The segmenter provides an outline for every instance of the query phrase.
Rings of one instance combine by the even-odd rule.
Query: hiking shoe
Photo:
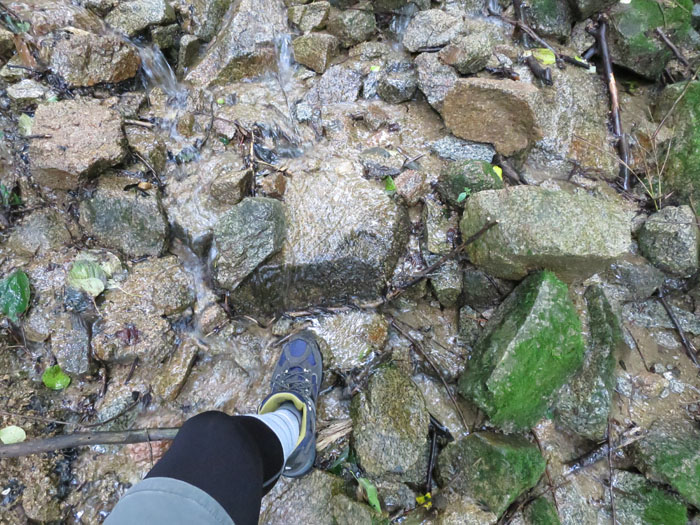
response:
[[[271,387],[271,394],[264,399],[259,408],[258,415],[272,412],[285,402],[292,402],[302,415],[299,438],[296,447],[287,460],[282,475],[289,477],[300,477],[307,473],[312,467],[315,460],[316,437],[315,433],[316,419],[316,403],[322,380],[323,367],[320,350],[313,334],[306,330],[295,335],[283,346],[281,355],[272,376]]]

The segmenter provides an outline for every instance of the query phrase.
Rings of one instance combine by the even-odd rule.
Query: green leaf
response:
[[[221,97],[217,99],[216,102],[219,105],[224,105],[225,103],[225,99],[222,97]]]
[[[51,95],[47,100],[48,103],[53,103],[58,101],[58,97],[55,95]]]
[[[550,49],[544,48],[536,48],[532,50],[532,55],[543,65],[551,65],[556,63],[556,58],[554,54]]]
[[[223,137],[219,137],[220,142],[225,145],[228,145],[230,141],[229,140],[227,137],[221,136]]]
[[[7,445],[24,442],[26,438],[26,434],[24,430],[20,427],[13,425],[0,429],[0,440],[3,444]]]
[[[20,134],[24,136],[32,135],[31,134],[33,123],[33,118],[26,114],[22,113],[18,120],[18,129]]]
[[[46,387],[55,390],[61,390],[67,387],[71,383],[71,378],[61,370],[60,365],[54,365],[45,370],[42,376],[42,381]]]
[[[389,192],[395,192],[397,188],[393,179],[391,176],[387,176],[384,180],[385,184],[385,190]]]
[[[10,196],[11,195],[9,190],[8,189],[5,185],[0,183],[0,204],[4,207],[5,207],[9,206]]]
[[[356,479],[365,492],[368,501],[371,506],[377,511],[381,513],[382,511],[381,506],[379,501],[376,487],[366,478],[360,477]]]
[[[370,67],[370,71],[375,72],[379,71],[382,68],[378,65],[373,65],[371,66]]]
[[[27,310],[29,304],[30,292],[29,281],[27,275],[22,270],[18,270],[0,282],[0,311],[9,317],[12,322],[18,323],[18,316]]]
[[[80,260],[74,262],[68,276],[68,284],[75,288],[85,291],[93,297],[96,297],[104,291],[107,281],[107,275],[100,265],[94,262],[86,260]]]

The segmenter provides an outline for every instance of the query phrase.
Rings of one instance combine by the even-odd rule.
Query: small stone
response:
[[[459,387],[461,393],[472,401],[488,415],[491,423],[507,431],[528,429],[535,425],[548,409],[552,396],[579,368],[583,362],[584,350],[580,321],[568,295],[568,288],[551,273],[544,271],[532,275],[522,282],[497,309],[475,346],[469,368],[460,378]]]
[[[319,1],[303,5],[291,6],[288,10],[288,15],[289,21],[298,27],[302,32],[307,33],[311,31],[323,29],[327,21],[330,8],[330,3],[326,1]]]
[[[184,34],[180,39],[178,54],[178,61],[177,66],[178,74],[182,75],[189,70],[196,60],[198,56],[201,42],[196,36]]]
[[[500,189],[504,187],[502,176],[497,173],[489,162],[474,160],[467,160],[448,163],[441,172],[438,182],[438,190],[441,196],[452,205],[458,207],[464,207],[468,198],[475,193],[485,190]],[[462,193],[464,197],[460,200]]]
[[[569,39],[573,22],[573,17],[569,2],[562,2],[555,0],[531,0],[525,8],[525,19],[529,26],[539,35],[543,37],[553,38],[563,43]]]
[[[539,90],[531,84],[509,80],[499,80],[487,78],[467,78],[457,80],[445,97],[442,112],[446,125],[455,136],[472,141],[491,143],[500,154],[510,156],[523,150],[542,137],[541,132],[536,123],[536,98]],[[488,122],[484,123],[484,115],[488,115]]]
[[[634,255],[630,255],[622,260],[613,263],[605,275],[606,282],[618,286],[621,291],[620,300],[625,302],[630,301],[636,302],[645,300],[651,296],[664,282],[664,274],[642,257]]]
[[[446,96],[456,82],[459,77],[456,71],[451,67],[439,60],[437,53],[426,53],[418,54],[414,61],[417,69],[418,79],[418,87],[425,96],[431,106],[438,112],[442,112],[443,104]]]
[[[231,0],[188,0],[187,3],[175,3],[177,14],[182,20],[181,23],[183,31],[204,42],[209,42],[216,36],[217,30],[221,28],[222,22],[231,4]]]
[[[194,341],[187,339],[180,344],[164,364],[160,368],[157,376],[153,384],[154,393],[166,401],[174,401],[178,396],[188,377],[198,353],[198,346]]]
[[[505,436],[490,432],[476,432],[460,440],[449,444],[443,449],[438,458],[438,480],[442,486],[450,484],[451,489],[485,504],[487,508],[497,516],[501,515],[518,496],[535,485],[545,470],[546,464],[536,445],[519,436]]]
[[[178,40],[178,36],[180,32],[180,26],[177,24],[169,24],[171,25],[163,26],[151,27],[150,31],[152,42],[158,46],[162,50],[168,50],[177,47]]]
[[[466,304],[459,311],[459,332],[458,334],[461,344],[471,348],[477,341],[482,331],[481,321],[480,323],[481,316],[478,312]]]
[[[62,245],[70,243],[72,239],[64,219],[59,212],[50,208],[35,211],[22,219],[21,223],[14,228],[7,242],[7,246],[15,253],[22,256],[31,257],[51,251],[59,249]]]
[[[394,367],[381,368],[371,377],[368,387],[353,398],[351,406],[351,414],[353,421],[353,442],[361,467],[371,476],[380,476],[390,474],[400,476],[405,475],[420,461],[427,442],[429,415],[422,394],[410,378]]]
[[[376,23],[375,18],[371,4],[365,3],[357,5],[357,9],[339,10],[332,10],[327,23],[327,31],[337,37],[343,47],[350,47],[370,39],[376,31]]]
[[[408,206],[414,206],[424,197],[428,190],[425,178],[425,174],[416,170],[405,170],[394,178],[397,194],[404,198]]]
[[[645,257],[657,267],[663,271],[679,277],[688,277],[694,274],[698,269],[698,229],[695,216],[690,206],[685,205],[677,207],[668,206],[650,216],[641,228],[638,238],[640,250]]]
[[[51,337],[51,351],[63,371],[69,374],[84,375],[90,371],[90,333],[85,321],[75,314],[65,313],[55,317]]]
[[[387,102],[397,104],[411,99],[417,88],[417,76],[410,59],[399,56],[389,58],[385,66],[381,71],[378,78],[376,91],[379,96]]]
[[[13,33],[4,28],[0,28],[0,60],[8,60],[14,51],[15,47],[13,37]]]
[[[158,134],[154,134],[152,130],[138,126],[125,126],[125,134],[129,147],[146,160],[157,173],[162,173],[165,168],[167,157],[167,149],[165,143]]]
[[[267,176],[262,179],[260,183],[261,185],[261,189],[264,195],[271,198],[281,199],[284,195],[286,189],[287,181],[286,177],[280,173],[276,173]]]
[[[266,259],[281,249],[286,233],[285,206],[277,200],[261,197],[250,197],[244,199],[219,220],[214,229],[215,254],[212,261],[213,277],[218,287],[232,291]]]
[[[163,25],[175,22],[175,14],[171,5],[165,0],[132,0],[121,2],[105,17],[105,21],[112,27],[122,32],[131,38],[151,25]]]
[[[616,0],[570,0],[570,4],[573,9],[574,14],[578,20],[584,20],[588,18],[592,15],[616,3]]]
[[[81,177],[90,175],[115,165],[122,161],[126,153],[120,115],[114,111],[101,105],[99,101],[90,99],[76,99],[38,105],[32,130],[32,135],[48,135],[49,137],[32,139],[29,146],[30,168],[35,181],[42,185],[55,189],[69,190],[77,187]]]
[[[456,306],[462,291],[462,272],[458,262],[453,260],[446,262],[431,274],[430,282],[436,297],[442,306],[446,308],[450,308]],[[429,258],[429,262],[435,262],[431,260],[439,258],[435,256]]]
[[[360,156],[360,161],[365,171],[365,175],[371,178],[381,178],[398,175],[404,167],[405,159],[401,154],[396,151],[378,147],[374,147],[363,151]]]
[[[424,202],[422,217],[424,228],[424,248],[432,254],[444,255],[450,252],[454,247],[452,239],[457,229],[458,214],[449,211],[436,200],[428,198]],[[452,231],[452,238],[450,234]]]
[[[44,98],[48,92],[47,88],[38,82],[32,79],[25,79],[7,88],[7,96],[17,104],[17,105],[22,106],[30,104],[36,104]]]
[[[294,57],[297,62],[321,74],[325,72],[333,58],[338,54],[339,48],[339,42],[337,38],[331,34],[319,33],[310,33],[297,38],[293,41]]]
[[[104,175],[99,178],[96,189],[80,203],[79,209],[80,217],[79,223],[85,234],[94,238],[98,244],[108,249],[118,250],[128,257],[136,258],[148,255],[159,256],[167,246],[169,226],[163,213],[159,193],[154,189],[143,192],[135,188],[125,191],[124,187],[140,182],[134,179],[113,175]]]
[[[309,104],[311,110],[318,108],[322,108],[326,105],[343,102],[354,102],[358,98],[360,89],[363,83],[362,74],[350,68],[344,66],[344,64],[338,64],[328,68],[317,83],[307,93],[303,101]]]
[[[687,510],[684,504],[675,496],[650,483],[641,475],[619,470],[615,472],[614,481],[616,517],[621,525],[631,525],[651,523],[657,523],[667,525],[687,525]]]
[[[443,138],[431,144],[431,151],[444,159],[452,161],[479,160],[490,163],[496,153],[495,149],[491,145],[462,140],[452,135],[448,135]]]
[[[456,37],[463,29],[462,22],[459,18],[450,15],[439,9],[429,9],[424,11],[420,11],[414,15],[404,33],[402,43],[407,50],[414,53],[424,50],[424,48],[431,48],[444,46]]]
[[[446,46],[438,53],[438,57],[446,64],[453,67],[463,75],[473,74],[483,69],[487,64],[492,54],[492,47],[493,43],[489,33],[483,32],[475,32],[460,38],[453,43]]]
[[[465,303],[475,309],[480,310],[485,310],[501,302],[502,299],[512,291],[515,286],[515,282],[502,279],[489,275],[483,270],[468,264],[464,272],[463,284],[464,296]]]

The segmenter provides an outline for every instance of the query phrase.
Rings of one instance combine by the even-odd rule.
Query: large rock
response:
[[[274,311],[290,308],[302,308],[321,303],[335,303],[354,297],[361,299],[378,297],[392,273],[406,240],[407,226],[405,210],[385,194],[383,186],[366,180],[348,163],[339,161],[335,169],[311,174],[297,173],[289,181],[285,195],[288,228],[285,242],[281,251],[263,264],[238,288],[231,298],[239,308]]]
[[[186,80],[201,85],[222,84],[233,82],[275,69],[277,62],[274,42],[277,35],[287,32],[287,21],[281,0],[240,0],[232,3],[222,22],[220,30],[205,52],[203,58],[187,75]]]
[[[106,16],[105,21],[114,28],[130,37],[134,36],[148,27],[152,25],[161,25],[171,23],[175,21],[175,13],[170,3],[166,0],[128,0],[130,1],[119,2],[115,8]]]
[[[669,485],[675,490],[689,503],[696,507],[700,507],[700,429],[686,420],[657,420],[646,436],[635,444],[634,449],[635,465],[651,479]]]
[[[544,472],[546,464],[536,445],[519,436],[505,436],[490,432],[476,432],[465,438],[447,445],[440,454],[438,460],[438,480],[442,486],[448,485],[453,489],[483,504],[497,516],[501,515],[518,496],[535,485]]]
[[[362,468],[371,476],[393,474],[401,477],[411,470],[422,458],[428,436],[429,416],[422,394],[410,378],[394,367],[382,369],[373,375],[366,390],[362,391],[353,398],[351,409],[353,421],[353,445]]]
[[[688,277],[694,274],[698,269],[699,233],[695,215],[688,205],[678,207],[668,206],[650,216],[639,231],[638,240],[640,249],[643,255],[659,269],[678,277]]]
[[[585,292],[588,314],[589,337],[587,354],[581,372],[563,387],[559,394],[556,409],[557,417],[562,424],[579,435],[594,441],[600,441],[606,437],[615,379],[614,373],[616,362],[615,351],[622,338],[621,328],[619,319],[610,306],[601,287],[593,285]]]
[[[52,72],[61,76],[69,85],[79,87],[87,87],[102,83],[118,83],[136,76],[141,62],[138,51],[134,45],[113,33],[97,34],[75,28],[68,28],[59,32],[56,42],[52,49],[49,67]]]
[[[443,46],[459,35],[463,28],[461,20],[439,9],[428,9],[430,10],[420,11],[414,15],[404,33],[402,42],[405,48],[411,52],[418,52],[430,48]]]
[[[76,188],[81,177],[90,175],[120,163],[126,154],[120,116],[117,112],[101,105],[99,101],[90,99],[74,99],[40,105],[36,111],[32,131],[32,135],[49,135],[45,137],[32,139],[29,148],[30,168],[35,181],[50,188],[68,190]]]
[[[473,401],[486,413],[493,424],[508,430],[522,430],[530,428],[546,413],[553,395],[578,369],[583,362],[584,348],[580,321],[568,294],[568,287],[549,272],[540,272],[525,279],[497,309],[475,346],[472,358],[459,383],[460,392]]]
[[[518,186],[505,190],[489,190],[476,193],[468,199],[460,226],[464,238],[471,236],[491,220],[499,222],[467,248],[470,260],[496,277],[507,279],[522,279],[531,269],[544,268],[553,270],[566,279],[585,278],[598,271],[626,253],[631,242],[628,218],[615,203],[591,197],[586,194],[573,194],[530,186]]]
[[[425,96],[430,105],[437,111],[441,113],[445,98],[456,82],[459,77],[456,71],[451,67],[443,63],[438,57],[438,53],[429,53],[425,52],[417,56],[414,61],[417,69],[418,79],[418,86],[420,90]]]
[[[279,200],[262,197],[250,197],[244,199],[221,218],[214,228],[214,254],[212,260],[212,271],[214,280],[219,287],[232,291],[264,261],[281,249],[287,228],[284,206]]]
[[[616,514],[616,520],[622,525],[654,524],[673,525],[685,525],[687,521],[687,510],[683,503],[675,496],[648,482],[643,476],[625,471],[616,471],[614,479]]]
[[[535,141],[540,139],[542,135],[537,123],[535,114],[538,91],[533,85],[521,82],[483,78],[467,78],[457,80],[444,99],[442,114],[446,125],[455,136],[472,141],[491,143],[499,153],[509,156],[526,149]],[[487,121],[483,120],[485,115],[489,115]]]
[[[79,210],[81,227],[86,234],[94,238],[97,243],[105,248],[118,250],[128,257],[141,257],[147,255],[160,255],[165,249],[168,239],[168,224],[162,208],[158,192],[154,188],[145,193],[135,188],[125,190],[125,186],[134,185],[139,182],[129,178],[112,175],[104,175],[99,178],[96,188],[80,203]]]

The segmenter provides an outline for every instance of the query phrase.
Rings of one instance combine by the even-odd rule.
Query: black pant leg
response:
[[[230,416],[218,411],[209,411],[188,419],[181,428],[169,449],[145,477],[167,477],[184,481],[205,491],[221,504],[237,525],[257,525],[259,516],[261,499],[274,485],[274,481],[263,488],[263,481],[276,477],[283,467],[283,452],[279,440],[269,427],[257,419],[244,416]]]

